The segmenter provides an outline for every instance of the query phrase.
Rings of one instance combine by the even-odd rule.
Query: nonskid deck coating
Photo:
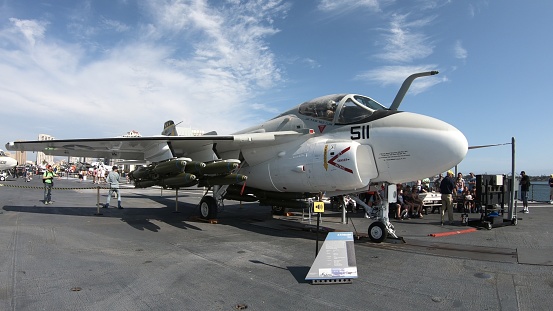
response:
[[[216,224],[191,221],[198,211],[196,205],[202,193],[198,191],[179,191],[178,213],[175,213],[174,193],[157,189],[123,189],[123,210],[105,209],[102,216],[94,216],[96,209],[95,190],[55,190],[53,196],[55,204],[47,206],[41,205],[42,190],[0,187],[2,210],[0,217],[0,245],[4,250],[0,265],[0,309],[5,310],[152,310],[234,310],[238,306],[247,306],[249,310],[366,310],[429,309],[436,310],[465,309],[516,310],[547,309],[553,302],[549,294],[553,278],[549,266],[465,258],[431,253],[432,249],[443,249],[447,245],[460,245],[465,248],[514,249],[530,253],[553,248],[551,234],[547,229],[550,216],[549,206],[530,206],[530,214],[522,215],[518,225],[449,237],[433,238],[427,234],[443,230],[457,230],[455,226],[441,228],[434,216],[394,223],[397,231],[408,243],[375,245],[362,239],[357,241],[356,249],[359,277],[352,284],[320,287],[312,286],[302,280],[314,259],[314,233],[287,229],[273,229],[251,224],[274,222],[267,207],[259,207],[255,204],[227,205]],[[350,228],[330,214],[323,218],[323,225],[341,230]],[[365,232],[370,221],[354,214],[351,219],[359,232]],[[59,180],[59,186],[81,187],[75,180]],[[21,179],[4,183],[27,186]],[[425,251],[407,250],[416,247]],[[40,183],[30,183],[40,188]]]

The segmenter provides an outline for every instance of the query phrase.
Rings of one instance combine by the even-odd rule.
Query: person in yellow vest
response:
[[[51,197],[51,191],[54,184],[53,179],[58,176],[53,170],[52,166],[51,165],[47,165],[47,169],[44,173],[42,179],[43,179],[44,187],[44,203],[45,205],[52,204]]]

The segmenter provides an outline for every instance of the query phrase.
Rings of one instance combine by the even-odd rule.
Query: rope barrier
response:
[[[97,203],[96,201],[97,213],[96,211],[95,215],[104,215],[100,211],[100,207],[104,206],[100,202],[100,190],[136,190],[137,188],[132,187],[115,188],[111,188],[103,186],[96,186],[92,187],[52,187],[51,190],[96,190]],[[11,188],[32,189],[43,190],[46,186],[34,186],[16,185],[6,184],[0,183],[0,188],[3,187]],[[178,189],[177,187],[175,197],[175,213],[178,213]],[[161,188],[162,193],[164,188]]]
[[[97,186],[95,187],[52,187],[52,190],[94,190],[98,189],[107,190],[113,189],[108,187],[103,187]],[[0,187],[16,188],[35,189],[44,189],[44,186],[28,186],[18,185],[0,184]],[[114,189],[122,190],[123,189],[136,189],[134,188],[113,188]]]

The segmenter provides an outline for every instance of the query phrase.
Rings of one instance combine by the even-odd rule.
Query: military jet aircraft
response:
[[[147,187],[158,185],[167,188],[176,188],[196,186],[212,189],[211,194],[206,193],[199,203],[200,215],[205,218],[215,218],[223,200],[256,201],[275,208],[304,206],[306,200],[324,192],[327,197],[366,191],[371,183],[384,182],[392,184],[416,180],[444,172],[462,161],[468,150],[467,140],[461,132],[450,124],[428,116],[397,110],[413,79],[437,74],[433,71],[413,74],[405,80],[391,106],[387,108],[369,97],[355,94],[335,94],[309,100],[263,123],[230,135],[218,135],[214,132],[201,136],[178,136],[174,121],[167,121],[161,136],[9,142],[5,145],[8,150],[41,151],[50,155],[124,159],[148,161],[148,165],[131,172],[136,187]],[[392,231],[386,214],[383,222],[375,226],[377,239],[382,230]]]
[[[3,150],[0,150],[0,173],[7,170],[13,169],[13,168],[17,166],[17,161],[14,159],[6,155]],[[6,175],[2,173],[3,174],[0,174],[0,181],[4,181],[6,177]]]

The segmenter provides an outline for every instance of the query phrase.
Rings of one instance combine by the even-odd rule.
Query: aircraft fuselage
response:
[[[301,110],[308,104],[302,104],[270,121],[248,129],[239,133],[253,133],[279,131],[305,131],[303,138],[274,146],[242,148],[241,152],[247,164],[240,172],[248,176],[248,186],[270,191],[289,192],[309,192],[346,193],[367,188],[370,182],[382,182],[397,183],[416,180],[436,175],[456,165],[465,157],[468,147],[467,139],[459,130],[445,122],[428,116],[413,113],[389,110],[382,108],[370,111],[359,118],[355,115],[340,119],[343,114],[343,109],[351,107],[345,103],[355,98],[368,98],[350,94],[351,95],[332,95],[313,100],[313,106],[329,100],[341,99],[336,104],[333,116],[317,115],[309,115]]]
[[[13,168],[17,165],[17,161],[14,159],[5,155],[4,152],[0,150],[0,171],[8,170]]]

